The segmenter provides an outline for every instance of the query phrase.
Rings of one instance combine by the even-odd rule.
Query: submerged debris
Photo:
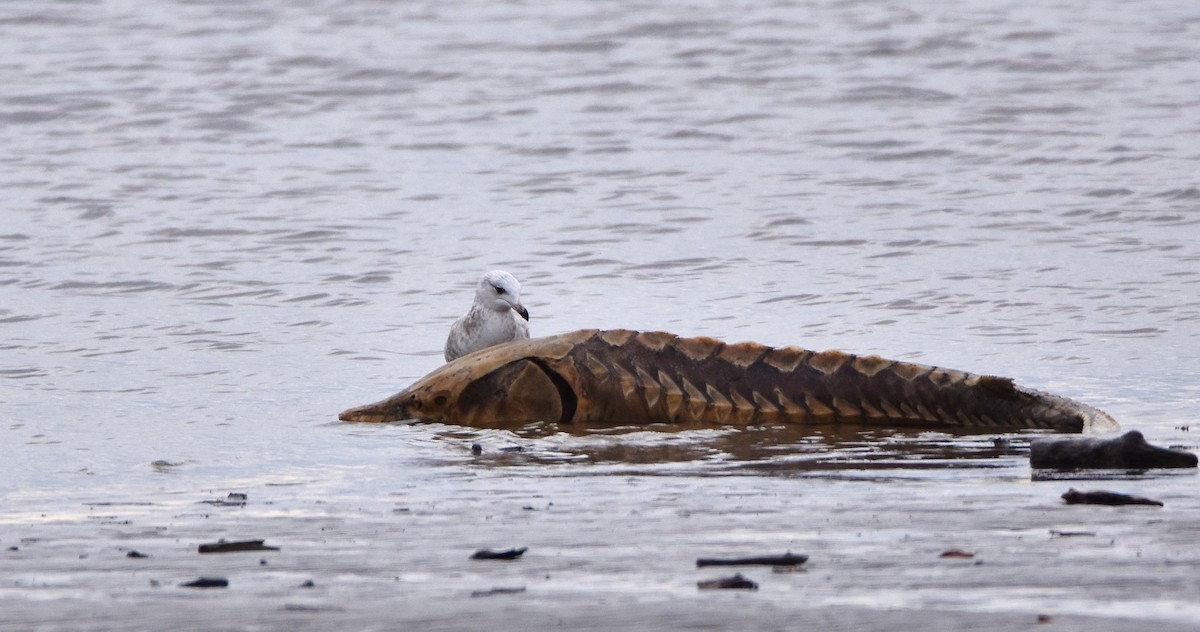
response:
[[[524,593],[527,589],[523,586],[518,587],[504,587],[494,588],[487,590],[474,591],[470,594],[472,598],[509,594],[517,594]]]
[[[235,506],[240,507],[245,505],[248,499],[247,493],[230,492],[225,499],[220,499],[200,501],[203,504],[208,504],[218,506]]]
[[[486,549],[480,549],[473,554],[470,559],[481,560],[513,560],[519,558],[527,549],[527,547],[521,547],[519,548],[514,548],[502,551],[493,551]]]
[[[700,558],[696,560],[697,567],[718,566],[754,565],[787,566],[794,566],[802,564],[808,560],[808,556],[803,554],[795,555],[788,552],[783,555],[777,556],[765,556],[738,558]]]
[[[497,451],[501,453],[515,453],[524,451],[524,446],[508,446],[499,448]],[[477,443],[472,443],[471,450],[473,455],[478,456],[482,454],[484,450],[481,444]]]
[[[265,540],[226,541],[222,539],[216,543],[204,544],[199,545],[198,550],[199,553],[220,553],[248,551],[279,550],[280,547],[264,545]]]
[[[1089,531],[1063,531],[1051,529],[1049,532],[1052,538],[1065,537],[1094,537],[1097,533]]]
[[[697,583],[698,588],[702,590],[729,589],[754,590],[758,589],[757,583],[747,579],[739,573],[734,576],[701,581]]]
[[[1144,505],[1163,506],[1162,502],[1157,500],[1108,491],[1081,492],[1072,488],[1061,496],[1067,504],[1082,504],[1119,505]]]

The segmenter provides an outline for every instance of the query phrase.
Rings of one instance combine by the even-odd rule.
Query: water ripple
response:
[[[1200,84],[1200,45],[1177,3],[1095,9],[1086,3],[947,12],[923,5],[815,3],[799,13],[782,5],[647,5],[632,11],[602,4],[469,2],[459,7],[350,0],[299,8],[280,3],[50,4],[18,0],[0,18],[0,122],[6,131],[0,182],[6,206],[0,244],[0,313],[14,416],[36,418],[70,447],[95,447],[72,423],[80,409],[104,411],[107,433],[141,436],[150,409],[167,445],[205,433],[246,432],[248,410],[272,436],[324,423],[331,411],[395,388],[436,366],[448,322],[465,310],[480,272],[504,267],[521,277],[537,334],[597,326],[657,329],[931,359],[1091,395],[1118,415],[1135,408],[1150,427],[1196,413],[1175,395],[1198,379],[1187,351],[1200,343],[1196,168],[1195,85]],[[17,484],[41,470],[28,466],[10,475]],[[318,462],[330,454],[303,452],[297,460]],[[93,470],[130,471],[112,461]],[[76,453],[44,458],[69,463]]]

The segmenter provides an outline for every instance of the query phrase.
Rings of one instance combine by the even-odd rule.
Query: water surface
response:
[[[526,435],[436,426],[336,424],[337,411],[389,395],[438,365],[448,324],[466,308],[478,275],[498,266],[521,278],[535,334],[613,326],[852,351],[1001,375],[1099,406],[1158,443],[1196,449],[1190,428],[1200,412],[1200,187],[1197,177],[1200,11],[1192,3],[1166,0],[1139,4],[1070,1],[1036,7],[1012,3],[658,3],[7,2],[0,18],[0,385],[1,618],[21,629],[124,629],[215,620],[225,627],[471,628],[485,617],[497,627],[737,624],[891,629],[914,618],[929,629],[1012,628],[1047,613],[1065,630],[1197,625],[1194,477],[1156,476],[1095,484],[1160,497],[1164,510],[1065,508],[1057,495],[1084,482],[1031,481],[1021,434],[1001,449],[987,436],[857,430]],[[792,550],[812,555],[806,574],[748,573],[761,583],[756,594],[697,593],[694,557]],[[197,556],[195,545],[220,538],[263,537],[283,548],[270,556]],[[529,545],[527,559],[501,567],[467,563],[471,550]],[[174,587],[203,573],[229,576],[232,588],[214,593]],[[935,556],[947,547],[973,548],[984,563],[949,564]],[[234,491],[250,494],[241,509],[199,504]],[[525,585],[526,593],[471,599],[471,591]],[[1050,530],[1096,532],[1096,536],[1053,538]]]

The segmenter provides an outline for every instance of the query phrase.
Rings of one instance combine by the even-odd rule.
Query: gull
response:
[[[529,338],[528,312],[520,302],[520,283],[509,272],[494,270],[484,275],[477,286],[474,301],[469,311],[453,323],[444,350],[445,358],[447,362],[481,349],[506,342]]]

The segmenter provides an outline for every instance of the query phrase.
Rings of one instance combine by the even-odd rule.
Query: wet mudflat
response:
[[[619,327],[854,352],[997,375],[1099,407],[1153,443],[1196,451],[1200,401],[1200,189],[1196,177],[1199,22],[1194,0],[1159,0],[1126,5],[1075,0],[1044,6],[979,3],[679,3],[278,1],[141,3],[12,1],[0,7],[0,539],[0,626],[2,630],[714,628],[929,629],[1047,629],[1195,629],[1200,517],[1194,472],[1110,473],[1097,481],[1032,472],[1026,435],[962,435],[856,429],[510,432],[428,425],[351,425],[334,422],[338,411],[390,395],[440,365],[445,336],[484,270],[504,268],[521,280],[534,335]],[[787,574],[764,567],[696,568],[695,560],[790,553],[810,558]],[[1066,505],[1069,488],[1152,497],[1164,506]],[[740,573],[758,589],[700,590],[697,583]],[[525,548],[517,560],[470,560],[475,551]],[[236,551],[199,553],[223,541]]]
[[[215,506],[204,501],[225,491],[187,489],[186,465],[162,477],[159,491],[101,488],[48,499],[18,494],[6,500],[6,549],[5,620],[17,629],[117,629],[130,624],[148,629],[206,621],[225,628],[370,629],[473,629],[482,621],[497,629],[564,626],[575,630],[648,625],[664,629],[811,624],[834,629],[882,629],[917,622],[930,629],[1020,628],[1048,616],[1056,629],[1192,629],[1200,613],[1189,598],[1199,588],[1195,472],[1107,472],[1090,481],[1071,473],[1034,481],[1026,457],[1028,435],[1008,435],[998,448],[994,438],[920,433],[640,432],[605,437],[496,433],[475,436],[460,429],[396,425],[369,429],[328,427],[332,450],[378,456],[358,464],[306,468],[241,484],[245,505]],[[1068,487],[1090,487],[1152,495],[1166,506],[1107,507],[1068,505],[1059,497]],[[696,568],[697,558],[779,555],[788,552],[810,556],[797,567]],[[279,549],[200,554],[196,547],[219,539],[262,539]],[[734,574],[733,569],[759,586],[755,591],[700,590],[696,583]],[[399,477],[386,452],[419,453],[422,463]],[[472,560],[474,550],[529,547],[513,560]],[[201,578],[227,579],[228,587],[196,588],[183,585]],[[471,455],[471,442],[482,442],[483,454]],[[499,451],[519,443],[523,451]]]

